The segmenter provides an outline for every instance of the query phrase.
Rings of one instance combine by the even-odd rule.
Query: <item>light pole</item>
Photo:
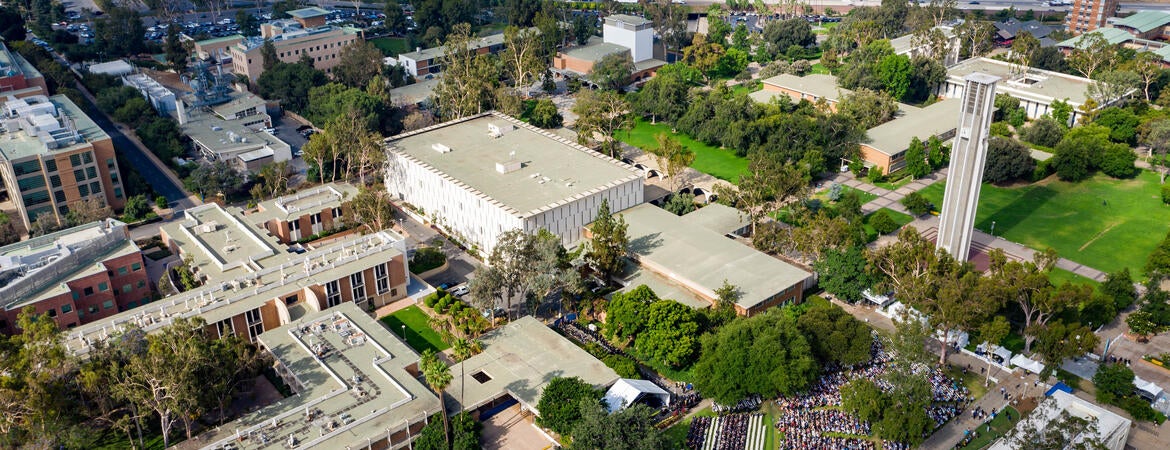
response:
[[[402,334],[402,338],[405,342],[405,324],[401,325]]]
[[[994,238],[995,234],[994,234],[996,222],[993,220],[991,227],[991,233],[990,233]]]

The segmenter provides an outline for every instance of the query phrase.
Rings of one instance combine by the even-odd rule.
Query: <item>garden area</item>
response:
[[[429,317],[418,306],[411,306],[379,319],[392,333],[401,336],[405,325],[405,338],[409,346],[419,353],[429,349],[436,352],[440,352],[450,347],[441,337],[439,333],[430,327],[428,323]]]
[[[988,446],[1011,430],[1016,422],[1020,420],[1020,413],[1014,408],[1009,406],[1004,409],[1010,414],[1012,419],[1010,421],[1007,414],[998,414],[995,418],[990,421],[990,427],[981,426],[976,429],[978,435],[973,438],[964,446],[955,447],[964,450],[978,450]]]
[[[653,124],[643,119],[638,119],[635,127],[631,130],[618,132],[616,136],[620,141],[642,149],[649,149],[658,147],[656,135],[666,133],[684,147],[694,152],[695,156],[694,162],[691,167],[699,171],[732,183],[737,183],[740,175],[748,173],[748,159],[737,156],[734,151],[727,149],[722,149],[699,142],[684,134],[673,132],[671,125],[663,122]]]
[[[379,37],[371,40],[371,43],[380,50],[385,56],[392,57],[410,51],[409,41],[405,38],[391,37]]]
[[[1158,175],[1144,170],[1134,179],[1113,179],[1101,174],[1077,183],[1058,181],[1055,177],[1020,187],[1002,187],[986,184],[982,188],[975,228],[989,233],[994,223],[994,235],[1037,249],[1052,247],[1063,257],[1105,272],[1114,272],[1127,267],[1136,274],[1140,273],[1150,255],[1170,228],[1170,210],[1160,202]],[[944,183],[937,183],[922,190],[921,194],[936,205],[942,205]]]

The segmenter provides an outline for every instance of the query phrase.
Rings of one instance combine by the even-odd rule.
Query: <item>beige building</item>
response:
[[[0,115],[0,207],[14,210],[26,229],[41,215],[50,214],[62,225],[71,205],[91,199],[95,199],[117,210],[124,205],[125,196],[117,166],[114,147],[109,136],[76,105],[64,95],[52,96],[34,95],[24,98],[0,97]]]
[[[1116,16],[1120,4],[1118,0],[1075,0],[1066,18],[1067,27],[1069,32],[1075,35],[1105,27],[1109,18]]]
[[[346,27],[337,27],[326,25],[325,18],[328,12],[320,8],[310,7],[287,12],[294,18],[277,20],[263,24],[261,28],[261,36],[244,39],[230,46],[233,73],[245,75],[254,82],[263,71],[263,58],[260,51],[266,39],[273,43],[280,61],[288,63],[296,63],[304,53],[313,59],[315,68],[330,73],[332,68],[337,65],[342,48],[363,38],[361,29]]]

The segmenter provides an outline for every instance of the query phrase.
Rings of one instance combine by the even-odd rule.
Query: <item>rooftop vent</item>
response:
[[[502,123],[498,124],[494,123],[489,123],[487,127],[489,132],[489,135],[494,138],[497,138],[515,129],[515,125],[508,123]]]
[[[453,150],[449,147],[443,144],[439,143],[436,143],[432,145],[432,149],[440,153],[448,153],[452,151]]]
[[[502,162],[496,162],[495,165],[496,170],[498,173],[505,174],[513,172],[521,169],[522,165],[521,161],[512,160]]]

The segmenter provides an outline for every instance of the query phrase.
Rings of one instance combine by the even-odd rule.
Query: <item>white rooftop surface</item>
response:
[[[130,254],[139,250],[126,234],[125,223],[112,219],[105,219],[8,245],[0,248],[0,305],[8,309],[16,309],[48,297],[69,292],[69,287],[62,282],[77,277],[100,273],[106,270],[101,261],[109,258]]]
[[[470,190],[483,194],[521,217],[532,215],[546,209],[640,177],[632,167],[555,134],[536,128],[498,112],[490,113],[436,125],[387,139],[389,149],[405,156],[464,185]],[[509,173],[499,173],[497,163],[520,162],[522,167]],[[495,138],[490,135],[488,126],[517,127]],[[442,146],[449,148],[445,153],[435,149]]]
[[[656,272],[669,274],[676,281],[713,299],[718,297],[714,291],[722,286],[724,280],[737,287],[742,294],[736,303],[745,309],[749,309],[809,277],[809,273],[726,237],[720,233],[690,222],[651,204],[643,204],[618,213],[627,223],[631,252],[635,254],[640,264]]]
[[[1046,424],[1058,418],[1061,411],[1066,411],[1071,415],[1091,422],[1095,421],[1097,430],[1096,437],[1111,450],[1119,450],[1124,446],[1131,424],[1130,420],[1094,404],[1063,391],[1058,390],[1023,420],[1036,424],[1038,429],[1043,429]],[[988,450],[1013,450],[1019,448],[1027,448],[1028,443],[1016,443],[1010,442],[1006,439],[998,439]],[[1120,444],[1116,447],[1109,445],[1120,438]],[[1073,441],[1082,442],[1084,437],[1078,435]]]
[[[96,74],[121,75],[133,72],[134,67],[124,60],[118,59],[112,61],[90,65],[88,68],[88,72]]]
[[[641,268],[635,263],[631,262],[627,266],[622,279],[624,286],[619,292],[626,293],[642,285],[648,286],[660,299],[670,299],[695,309],[699,309],[711,307],[711,302],[683,286],[651,270]]]
[[[670,394],[652,382],[647,380],[635,379],[623,379],[618,380],[607,392],[603,398],[606,404],[608,411],[612,413],[629,406],[644,396],[654,396],[659,398],[663,405],[669,405],[670,401]]]
[[[579,377],[585,382],[596,387],[606,387],[620,378],[615,372],[591,355],[531,316],[524,316],[480,337],[485,351],[449,368],[453,378],[446,392],[449,411],[464,411],[477,408],[505,394],[509,394],[533,411],[546,384],[556,377]],[[472,376],[480,372],[491,378],[485,382],[479,382]]]
[[[982,57],[968,59],[949,68],[947,72],[951,81],[961,83],[964,78],[975,73],[982,73],[1002,78],[996,87],[996,93],[1005,93],[1046,103],[1064,99],[1074,106],[1084,103],[1087,99],[1086,90],[1093,81],[1086,78],[1028,67],[1023,74],[1018,73],[1019,67],[1010,63]]]
[[[390,90],[391,101],[397,104],[405,104],[412,105],[420,103],[434,96],[434,91],[441,81],[441,73],[432,78],[420,80],[415,83],[395,88]]]
[[[227,274],[247,272],[244,263],[258,263],[264,259],[284,253],[284,248],[271,239],[267,239],[253,228],[246,225],[238,217],[219,207],[196,207],[185,211],[186,220],[166,226],[168,237],[176,242],[186,252],[194,257],[194,264],[200,272],[208,275],[215,279]]]
[[[345,202],[353,199],[358,194],[358,189],[347,183],[329,183],[292,194],[262,202],[258,206],[260,211],[246,216],[250,222],[260,224],[272,219],[288,220],[300,217],[306,214],[319,212],[325,209],[339,207]]]
[[[746,214],[733,207],[717,203],[711,203],[682,216],[684,220],[722,234],[731,234],[751,225],[750,220]]]
[[[291,435],[298,444],[295,449],[324,448],[330,449],[365,448],[368,438],[376,440],[439,411],[439,398],[404,369],[419,360],[418,355],[353,303],[345,303],[327,311],[315,314],[258,336],[259,342],[270,351],[278,362],[291,371],[302,386],[298,394],[284,399],[200,436],[201,441],[210,442],[205,448],[217,448],[230,442],[242,449],[287,449]],[[313,420],[307,420],[306,409],[314,412]],[[243,441],[237,441],[237,429],[240,436],[246,436]]]

